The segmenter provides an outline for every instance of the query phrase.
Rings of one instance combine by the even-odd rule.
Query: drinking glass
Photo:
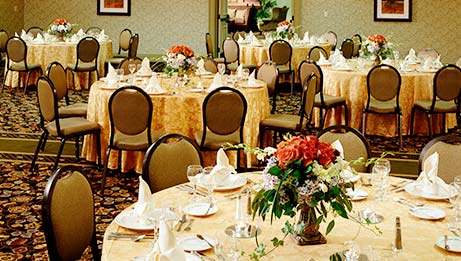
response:
[[[248,198],[242,195],[240,195],[236,198],[235,221],[235,229],[234,227],[235,232],[234,236],[238,237],[239,238],[246,238],[250,237],[248,229],[250,225],[249,221],[250,217],[248,209]]]
[[[197,201],[196,187],[200,177],[201,177],[203,168],[202,167],[201,165],[189,165],[187,168],[187,174],[188,180],[192,183],[193,187],[193,195],[191,200],[193,201]]]
[[[244,68],[242,71],[242,73],[243,79],[247,80],[248,79],[250,74],[250,70],[248,68]]]
[[[221,63],[220,63],[217,65],[218,71],[221,75],[224,75],[226,70],[226,68],[225,64]]]
[[[461,218],[460,212],[461,204],[461,199],[460,195],[461,187],[455,182],[449,184],[449,200],[453,208],[455,209],[457,218]]]
[[[212,166],[208,166],[208,167],[203,168],[202,172],[204,179],[206,182],[205,184],[208,192],[208,196],[211,198],[212,198],[212,194],[216,185],[214,175],[211,175],[213,168]]]
[[[123,81],[124,77],[124,70],[122,69],[116,69],[117,79],[119,83],[119,84]]]
[[[128,69],[130,72],[130,80],[133,85],[134,83],[134,73],[136,70],[136,64],[132,63],[131,63],[129,64],[128,65]]]
[[[391,166],[390,168],[390,163],[388,160],[384,159],[378,159],[375,163],[372,170],[371,181],[372,185],[376,188],[376,192],[375,196],[376,200],[381,201],[385,201],[385,197],[387,188],[388,179],[388,175],[390,172]]]
[[[344,253],[346,260],[351,261],[358,261],[360,257],[360,248],[359,244],[355,241],[351,240],[352,241],[347,241],[344,243],[345,249]]]
[[[241,246],[239,239],[232,236],[228,236],[220,234],[220,235],[216,237],[216,242],[214,248],[216,254],[218,258],[218,260],[227,261],[237,261],[241,254],[242,249]]]

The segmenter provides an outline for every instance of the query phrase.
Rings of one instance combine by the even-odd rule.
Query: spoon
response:
[[[181,231],[182,226],[188,219],[187,220],[187,216],[188,215],[184,214],[179,218],[178,222],[178,226],[176,230],[177,232]]]
[[[190,231],[191,229],[192,224],[194,221],[195,220],[191,218],[190,220],[189,218],[189,222],[187,226],[186,227],[185,229],[184,227],[184,231]]]
[[[199,239],[204,241],[212,248],[215,246],[213,245],[205,238],[200,234],[196,234],[196,237],[199,238]]]
[[[138,242],[147,236],[144,234],[142,234],[132,239],[133,242]]]

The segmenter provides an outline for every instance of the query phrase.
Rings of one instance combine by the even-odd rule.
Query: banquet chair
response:
[[[450,134],[437,137],[429,141],[424,147],[419,157],[418,166],[418,174],[422,172],[425,160],[435,152],[438,152],[439,156],[438,169],[437,176],[443,179],[447,184],[453,182],[455,176],[459,175],[459,171],[461,168],[461,161],[459,160],[459,156],[461,153],[461,137],[454,134]]]
[[[67,77],[66,72],[63,66],[58,62],[56,61],[51,63],[47,67],[46,76],[50,79],[53,84],[53,86],[56,90],[57,101],[60,102],[64,97],[65,101],[65,106],[60,106],[58,110],[59,116],[63,118],[68,117],[86,117],[87,113],[88,103],[76,103],[70,104],[70,100],[68,94],[67,81]]]
[[[48,76],[40,76],[37,82],[37,96],[40,120],[40,125],[42,132],[35,151],[30,168],[33,172],[40,149],[44,147],[49,136],[49,135],[57,137],[60,141],[60,146],[58,150],[53,170],[57,168],[65,143],[67,140],[75,138],[75,156],[78,161],[79,157],[79,138],[85,135],[92,134],[95,136],[98,156],[98,169],[101,164],[100,135],[100,127],[98,123],[87,120],[81,117],[74,117],[60,118],[58,111],[58,101],[57,92]]]
[[[216,60],[210,57],[209,57],[204,60],[204,66],[205,70],[212,73],[212,74],[216,74],[218,71],[217,64]]]
[[[96,71],[96,79],[98,79],[98,56],[100,47],[99,43],[95,38],[91,37],[86,37],[81,39],[77,45],[77,58],[75,64],[68,64],[66,70],[70,70],[72,73],[72,80],[75,87],[75,73],[82,72],[88,72],[88,90],[91,85],[91,72]]]
[[[351,59],[354,55],[354,51],[355,45],[354,41],[351,39],[347,38],[342,42],[341,49],[343,57],[347,59]]]
[[[26,33],[29,34],[29,33],[33,35],[34,39],[36,37],[38,33],[39,33],[43,35],[43,29],[40,27],[36,26],[32,26],[27,29]]]
[[[277,66],[270,61],[267,61],[259,67],[257,71],[256,78],[265,82],[267,87],[269,96],[272,100],[272,104],[271,113],[275,113],[276,109],[277,84],[278,74]]]
[[[202,157],[199,146],[191,139],[181,134],[169,134],[162,137],[151,145],[147,151],[143,161],[143,170],[142,177],[148,184],[152,193],[180,184],[188,182],[188,179],[186,174],[188,165],[202,165]]]
[[[272,146],[276,146],[277,142],[277,136],[281,136],[286,133],[293,132],[310,132],[311,130],[309,125],[311,121],[314,104],[317,78],[313,72],[303,81],[303,90],[298,115],[288,114],[271,114],[260,122],[260,147],[263,149],[265,132],[270,130],[274,132]]]
[[[70,165],[58,169],[53,172],[46,185],[43,197],[42,210],[42,215],[43,225],[46,243],[50,260],[79,260],[89,245],[94,260],[100,260],[101,258],[96,239],[94,199],[92,189],[87,178],[78,167]]]
[[[113,55],[113,59],[114,58],[120,57],[123,58],[127,57],[128,53],[127,54],[123,54],[122,51],[124,52],[128,52],[130,44],[131,36],[132,38],[132,33],[130,29],[125,28],[125,29],[122,30],[119,36],[119,46],[117,54]]]
[[[461,69],[455,65],[446,65],[438,70],[434,76],[433,85],[432,100],[416,100],[412,109],[410,125],[410,133],[412,136],[414,129],[414,117],[417,110],[425,113],[427,119],[430,138],[433,136],[433,132],[431,115],[436,114],[442,114],[442,133],[445,133],[445,119],[447,113],[455,113],[459,124],[460,110],[460,103],[461,73]]]
[[[210,33],[207,32],[205,35],[205,40],[207,53],[207,57],[209,57],[215,61],[217,63],[224,63],[224,58],[220,57],[215,58],[214,56],[214,52],[213,43]]]
[[[226,66],[226,70],[229,71],[236,71],[239,65],[240,65],[239,52],[239,46],[237,42],[237,41],[229,37],[228,37],[224,40],[223,44],[224,62]],[[249,64],[242,64],[242,68],[254,69],[257,67],[256,66]]]
[[[238,89],[223,86],[215,89],[206,96],[202,106],[203,124],[203,129],[194,134],[195,140],[199,145],[201,151],[217,151],[225,145],[230,144],[235,145],[243,143],[243,131],[247,110],[247,102],[243,94]],[[237,169],[240,168],[240,152],[238,149],[237,156]]]
[[[400,107],[399,101],[401,82],[401,76],[397,69],[389,65],[382,64],[374,67],[367,73],[367,90],[368,96],[362,114],[362,133],[366,136],[366,126],[368,115],[369,113],[378,114],[397,114],[397,119],[399,142],[400,148],[402,148],[403,142],[401,126],[402,118],[402,111]]]
[[[315,46],[309,50],[308,56],[308,60],[318,62],[320,58],[320,53],[322,53],[327,60],[329,57],[329,55],[326,50],[322,47],[318,46]]]
[[[305,79],[313,72],[316,76],[316,83],[317,83],[315,99],[314,106],[320,109],[320,128],[323,129],[327,114],[330,109],[341,106],[344,108],[344,113],[345,125],[349,125],[348,122],[348,109],[346,99],[345,97],[336,96],[324,94],[323,87],[323,73],[321,67],[314,62],[305,60],[300,64],[298,72],[299,72],[300,82],[304,82]]]
[[[128,53],[126,57],[115,57],[110,59],[109,61],[113,67],[117,68],[118,67],[119,67],[122,60],[128,58],[133,58],[137,56],[137,52],[139,44],[139,34],[133,34],[130,39],[130,41],[128,49]]]
[[[0,32],[0,65],[3,67],[6,61],[6,42],[7,42],[9,37],[7,32],[5,30],[1,29]]]
[[[337,37],[336,33],[332,31],[327,31],[329,32],[325,32],[322,36],[327,42],[327,43],[332,45],[332,50],[334,51],[336,47],[337,43]]]
[[[92,27],[88,27],[85,32],[86,34],[90,36],[94,36],[99,35],[102,31],[103,30],[99,27],[93,26]]]
[[[161,136],[161,132],[151,132],[153,106],[152,101],[148,94],[141,88],[134,86],[124,86],[114,91],[109,98],[108,106],[110,126],[110,135],[108,147],[106,151],[106,159],[103,172],[103,176],[101,184],[101,195],[103,195],[106,177],[108,170],[108,166],[111,150],[118,150],[118,166],[119,172],[121,172],[122,158],[121,151],[146,151],[151,144]]]
[[[440,55],[438,51],[436,49],[432,48],[425,48],[421,50],[420,50],[417,52],[417,56],[418,58],[423,60],[427,58],[437,59]]]
[[[128,68],[129,64],[133,64],[133,63],[137,65],[137,66],[142,64],[142,59],[138,57],[130,57],[132,58],[127,57],[123,59],[122,59],[119,65],[118,64],[118,69],[123,69],[124,71],[124,75],[128,75],[131,73]]]
[[[6,66],[6,72],[3,78],[1,92],[3,90],[7,76],[10,71],[15,71],[19,73],[18,80],[18,87],[20,87],[21,77],[22,71],[27,73],[26,79],[24,83],[24,93],[26,93],[30,77],[31,71],[39,71],[40,76],[43,72],[40,64],[33,64],[27,62],[27,46],[24,40],[16,36],[12,36],[6,43],[6,51],[7,55]]]
[[[353,57],[359,57],[362,44],[362,36],[359,34],[354,34],[351,38],[354,43],[354,46]]]
[[[294,83],[294,71],[292,68],[292,47],[287,41],[283,40],[276,40],[271,43],[269,50],[269,55],[270,59],[276,66],[278,71],[278,75],[286,74],[290,75],[291,93],[293,93]],[[277,83],[280,83],[279,79],[277,79]]]
[[[459,57],[456,62],[456,66],[461,67],[461,57]]]
[[[343,125],[334,125],[326,128],[320,131],[317,135],[317,137],[320,141],[325,142],[332,143],[338,139],[343,147],[344,151],[344,155],[343,156],[346,161],[356,160],[362,157],[365,163],[371,156],[371,150],[369,144],[363,134],[357,130],[351,127]],[[369,169],[363,165],[358,166],[354,165],[354,169],[359,172],[369,172]]]
[[[232,34],[232,38],[236,41],[238,41],[239,38],[245,39],[246,35],[246,32],[244,31],[237,31]]]

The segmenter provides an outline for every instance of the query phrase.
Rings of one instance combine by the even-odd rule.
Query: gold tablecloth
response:
[[[269,46],[254,46],[246,44],[240,44],[239,52],[240,62],[244,64],[250,64],[258,66],[262,65],[266,61],[270,59],[269,52]],[[298,82],[298,69],[301,62],[307,59],[308,54],[311,48],[312,48],[316,45],[307,45],[303,46],[296,46],[292,47],[292,69],[295,70],[295,81]],[[324,48],[327,52],[329,54],[333,46],[329,44],[319,44],[318,46]]]
[[[182,90],[172,86],[173,80],[168,78],[159,78],[161,86],[171,92],[165,95],[151,95],[153,106],[152,129],[162,131],[166,134],[171,133],[179,133],[194,138],[194,133],[203,129],[202,114],[202,103],[207,94],[206,92],[187,92],[188,87]],[[267,87],[257,88],[237,88],[243,93],[247,101],[248,106],[246,118],[243,131],[245,143],[254,147],[258,145],[259,129],[259,122],[270,114],[270,109]],[[108,145],[110,134],[110,126],[108,108],[108,101],[111,94],[112,90],[101,89],[106,85],[103,81],[98,81],[93,84],[89,94],[87,118],[92,121],[98,122],[101,127],[101,145],[103,158]],[[142,173],[142,162],[144,153],[138,152],[123,152],[122,165],[123,170],[135,169],[137,173]],[[94,162],[96,159],[96,147],[93,139],[86,139],[83,148],[83,155],[86,159]],[[205,153],[204,154],[204,166],[215,165],[215,152]],[[109,168],[116,168],[118,156],[116,151],[112,151],[109,163]],[[210,86],[211,80],[209,79],[201,79],[203,86]],[[192,82],[186,86],[194,86],[199,79],[195,77]]]
[[[334,70],[329,66],[322,66],[324,81],[324,92],[327,94],[346,97],[349,111],[349,125],[360,130],[362,126],[362,111],[367,99],[367,85],[366,81],[367,73],[355,71],[342,71]],[[411,119],[411,112],[413,105],[416,100],[431,100],[433,93],[433,80],[435,73],[411,72],[401,74],[401,83],[400,96],[399,100],[403,115],[402,128],[402,134],[409,134],[410,123]],[[397,121],[395,115],[388,115],[368,114],[366,134],[373,134],[387,136],[393,136],[397,135]],[[417,112],[415,119],[415,134],[428,134],[427,120],[424,113]],[[342,109],[335,109],[328,113],[325,126],[337,124],[344,124],[341,116]],[[447,127],[452,127],[456,125],[456,117],[452,114],[447,114]],[[441,117],[433,116],[435,133],[440,131],[441,127]]]
[[[461,256],[441,249],[434,244],[435,240],[445,234],[449,235],[446,218],[435,221],[423,220],[410,215],[407,206],[394,202],[393,197],[404,197],[414,202],[420,202],[428,206],[433,206],[444,210],[448,216],[454,215],[454,211],[447,208],[449,205],[448,201],[434,201],[418,198],[405,192],[390,193],[386,202],[377,202],[373,200],[374,196],[372,187],[361,187],[369,193],[369,197],[365,200],[353,202],[353,207],[356,211],[374,208],[377,213],[384,216],[384,222],[377,224],[383,235],[377,235],[371,231],[363,228],[357,222],[336,217],[334,230],[326,236],[328,244],[305,246],[298,246],[290,238],[286,238],[284,246],[279,247],[263,260],[310,260],[309,257],[319,261],[327,260],[331,254],[345,249],[343,243],[354,238],[358,232],[356,240],[365,254],[372,252],[376,260],[458,260]],[[217,213],[208,217],[196,217],[191,232],[175,232],[175,236],[181,236],[197,234],[212,237],[234,223],[235,202],[224,197],[226,193],[214,192],[219,209]],[[152,240],[143,240],[139,242],[133,242],[129,240],[109,240],[108,235],[112,232],[131,232],[119,226],[113,221],[107,228],[104,236],[102,254],[102,260],[114,261],[119,260],[133,260],[134,257],[144,255],[150,252],[152,248]],[[185,205],[189,197],[188,193],[175,188],[170,188],[154,194],[154,199],[160,208],[167,202],[176,206]],[[260,243],[264,243],[270,248],[271,244],[270,240],[274,237],[282,238],[282,234],[280,230],[283,226],[284,220],[277,220],[271,225],[269,219],[260,224],[262,231],[258,238]],[[401,218],[403,251],[399,253],[393,253],[391,247],[394,240],[396,215]],[[243,250],[246,254],[238,260],[249,260],[248,256],[256,246],[254,239],[240,239]],[[390,178],[391,184],[397,184],[402,179]],[[256,181],[260,176],[256,174],[246,174]],[[214,250],[206,250],[205,254],[214,257]],[[324,234],[326,226],[323,222],[320,231]],[[357,183],[356,187],[360,187]]]
[[[27,62],[30,63],[40,64],[44,74],[46,71],[47,66],[52,62],[57,61],[60,63],[66,68],[68,64],[75,64],[76,62],[77,53],[76,48],[77,44],[67,43],[63,42],[63,43],[37,44],[27,44]],[[103,77],[105,72],[104,69],[104,63],[112,58],[112,41],[99,42],[100,46],[98,57],[98,69],[99,77]],[[77,73],[75,78],[76,84],[75,89],[80,89],[80,86],[88,86],[88,73]],[[18,74],[10,72],[7,77],[5,83],[8,86],[17,87],[17,80]],[[29,81],[31,84],[36,82],[39,73],[32,73]],[[68,88],[74,88],[71,74],[68,72]],[[92,79],[96,79],[96,76],[93,72]],[[22,80],[25,81],[25,74]]]

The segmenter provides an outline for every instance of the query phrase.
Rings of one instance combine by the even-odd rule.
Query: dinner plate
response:
[[[163,95],[167,93],[167,91],[163,90],[164,91],[156,92],[147,92],[148,95]]]
[[[427,69],[417,68],[416,70],[419,72],[430,73],[434,73],[438,71],[438,69]]]
[[[188,89],[187,92],[200,93],[205,91],[205,89],[201,88],[190,88],[192,89]]]
[[[446,244],[448,245],[448,250],[445,246],[445,238],[446,237],[442,236],[438,238],[437,239],[435,243],[437,246],[447,251],[459,253],[461,253],[461,237],[451,236],[447,236],[447,240]]]
[[[153,72],[145,74],[140,73],[136,73],[136,76],[143,77],[151,77],[153,74]]]
[[[447,199],[449,197],[448,192],[441,191],[438,195],[428,192],[422,191],[415,182],[414,182],[407,184],[404,188],[406,192],[415,196],[421,197],[426,199],[437,200]]]
[[[247,183],[247,179],[244,177],[240,175],[236,174],[231,174],[227,180],[226,184],[218,185],[214,187],[215,192],[216,191],[220,191],[231,190],[239,188],[243,186]],[[207,188],[207,179],[203,179],[198,182],[198,186],[203,188]]]
[[[257,80],[255,84],[249,85],[247,81],[246,81],[239,83],[239,86],[245,88],[257,88],[264,87],[264,83],[258,81]]]
[[[340,68],[333,66],[333,70],[340,71],[349,71],[353,70],[350,68],[346,68],[338,67]]]
[[[105,90],[115,90],[118,88],[118,84],[117,87],[109,86],[106,84],[103,85],[99,86],[100,89]]]
[[[445,212],[441,209],[434,207],[426,206],[422,206],[424,207],[419,207],[411,208],[409,211],[410,214],[414,216],[422,219],[433,220],[437,220],[445,217]]]
[[[115,217],[115,222],[120,226],[128,229],[137,230],[154,230],[157,226],[152,220],[160,219],[161,216],[165,216],[162,209],[153,209],[149,214],[150,219],[141,220],[138,215],[133,211],[135,210],[131,208],[122,212]],[[170,212],[166,215],[168,219],[175,219],[175,212]]]
[[[204,240],[200,239],[195,235],[188,235],[177,238],[177,244],[184,248],[185,251],[203,251],[213,248],[206,242],[208,242],[213,245],[214,245],[215,242],[216,241],[208,237],[203,237],[206,239]]]
[[[357,201],[362,200],[368,197],[368,192],[364,190],[360,189],[354,189],[356,190],[348,189],[347,190],[347,194],[350,198],[353,201]]]
[[[214,78],[214,74],[207,74],[205,75],[200,75],[200,77],[206,79],[210,79]]]
[[[317,62],[318,65],[322,66],[326,66],[331,65],[331,62],[322,62],[324,63]]]
[[[216,204],[209,210],[207,214],[206,213],[210,205],[210,203],[193,203],[184,207],[184,212],[189,215],[196,216],[208,216],[214,214],[218,211],[218,208]]]
[[[198,256],[191,253],[189,253],[185,252],[185,255],[186,261],[201,261],[202,259]],[[149,261],[149,253],[148,255],[138,256],[133,259],[135,261]]]

